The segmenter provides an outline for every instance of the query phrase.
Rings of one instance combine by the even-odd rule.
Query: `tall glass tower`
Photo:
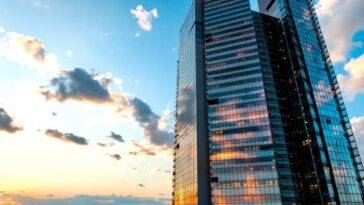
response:
[[[174,152],[173,205],[197,205],[285,204],[289,205],[308,204],[363,204],[363,168],[355,141],[334,72],[311,0],[259,0],[260,13],[251,11],[249,0],[194,0],[180,32],[180,53],[177,78],[177,98]]]

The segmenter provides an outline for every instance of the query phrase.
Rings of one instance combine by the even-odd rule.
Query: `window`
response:
[[[219,99],[217,98],[213,98],[215,99],[209,99],[208,102],[209,105],[214,105],[219,104]]]

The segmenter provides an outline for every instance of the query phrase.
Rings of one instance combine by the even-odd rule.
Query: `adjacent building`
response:
[[[351,128],[340,91],[314,9],[314,3],[310,0],[258,0],[260,12],[251,11],[249,0],[194,0],[180,32],[180,55],[178,64],[175,138],[174,149],[173,205],[187,205],[288,204],[292,205],[305,204],[363,204],[363,167]]]

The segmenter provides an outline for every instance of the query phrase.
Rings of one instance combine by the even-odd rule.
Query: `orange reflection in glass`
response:
[[[235,151],[237,152],[225,152],[215,153],[211,155],[211,160],[221,160],[236,159],[240,158],[241,159],[248,159],[256,157],[249,154],[243,152],[239,152]]]
[[[224,196],[223,197],[222,190],[218,189],[217,191],[216,189],[216,197],[215,195],[213,200],[215,203],[213,204],[228,204],[227,198],[228,197]]]

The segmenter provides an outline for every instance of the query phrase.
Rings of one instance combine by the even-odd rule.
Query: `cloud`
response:
[[[32,0],[33,5],[40,8],[49,8],[49,5],[39,1],[34,0],[33,2]]]
[[[99,39],[104,40],[108,39],[109,38],[109,34],[104,32],[99,34]]]
[[[171,170],[167,170],[157,169],[157,172],[160,173],[163,171],[163,173],[169,174],[173,172]]]
[[[138,152],[134,151],[130,152],[129,151],[129,155],[136,156],[138,155]]]
[[[322,28],[333,62],[341,62],[345,61],[347,54],[353,46],[357,46],[361,43],[351,41],[353,37],[358,31],[364,30],[364,15],[361,13],[364,9],[364,4],[362,0],[319,0],[317,7],[317,11],[321,24]]]
[[[98,142],[97,145],[101,147],[106,147],[108,145],[105,143]]]
[[[364,93],[364,54],[362,54],[362,55],[355,59],[351,59],[347,64],[345,64],[344,68],[347,73],[347,75],[343,75],[343,74],[338,75],[339,84],[343,91],[345,97],[349,100],[354,100],[357,94]]]
[[[121,143],[125,142],[122,136],[118,134],[116,134],[113,132],[110,133],[112,134],[107,137],[114,139],[112,140],[114,140],[118,142],[122,142]]]
[[[56,56],[51,53],[47,55],[44,44],[38,39],[34,37],[20,34],[13,32],[6,32],[0,40],[0,56],[2,56],[9,61],[16,62],[28,67],[35,68],[46,73],[51,73],[56,72],[59,67],[58,61]]]
[[[97,196],[81,195],[63,199],[48,198],[44,199],[38,199],[29,197],[21,196],[6,196],[12,198],[21,204],[27,205],[31,204],[44,205],[68,205],[72,204],[72,205],[76,204],[99,205],[111,204],[120,205],[124,204],[133,205],[164,205],[170,203],[171,199],[161,198],[142,198],[130,196],[119,196],[115,195],[107,196]]]
[[[109,154],[107,155],[116,160],[121,160],[121,156],[118,154]]]
[[[20,126],[14,124],[14,119],[8,115],[8,113],[2,108],[0,108],[0,131],[4,131],[10,133],[14,133],[22,130],[24,129]]]
[[[138,186],[144,188],[146,186],[143,184],[138,184]]]
[[[361,156],[364,156],[364,121],[364,116],[360,117],[355,117],[351,119],[351,122],[352,126],[356,141],[360,151],[361,151]]]
[[[56,77],[51,80],[49,85],[43,86],[41,88],[41,94],[45,96],[48,100],[51,99],[55,99],[61,102],[70,99],[81,101],[91,101],[97,103],[101,103],[111,101],[111,98],[107,86],[109,86],[111,79],[107,78],[97,79],[97,74],[89,74],[84,70],[80,68],[74,68],[76,69],[65,71],[61,71],[60,76]]]
[[[164,172],[168,174],[173,172],[170,170],[164,170]]]
[[[138,5],[135,10],[133,9],[131,10],[131,14],[138,20],[138,24],[142,29],[147,31],[151,31],[152,27],[152,26],[151,22],[153,18],[158,18],[158,12],[156,8],[155,8],[150,11],[145,10],[142,5]]]
[[[79,145],[88,145],[88,141],[84,138],[71,133],[64,133],[59,131],[55,129],[49,129],[45,130],[44,134],[49,137],[55,138],[61,140],[65,142],[71,143]]]
[[[166,146],[171,147],[173,142],[173,132],[168,131],[160,129],[159,126],[160,116],[159,116],[152,112],[151,107],[137,97],[130,99],[130,103],[133,109],[133,116],[143,129],[143,132],[144,136],[148,137],[151,143],[157,145],[162,146]]]
[[[102,142],[99,142],[95,144],[101,147],[105,147],[110,146],[110,147],[115,146],[115,143],[113,142],[106,143]]]
[[[154,156],[156,155],[155,151],[151,148],[148,148],[142,145],[135,141],[133,141],[133,146],[137,148],[139,150],[135,151],[129,152],[129,155],[136,156],[140,154],[144,154],[150,156]]]
[[[73,56],[73,54],[72,50],[67,50],[66,55],[68,58],[72,58]]]
[[[112,76],[106,76],[98,74],[90,74],[82,68],[75,68],[74,70],[64,71],[61,72],[60,76],[53,78],[48,85],[40,87],[40,93],[49,100],[55,100],[60,102],[64,102],[68,100],[83,101],[100,104],[101,103],[108,104],[115,107],[116,112],[122,113],[127,112],[131,113],[131,115],[139,124],[143,131],[143,135],[153,144],[159,146],[171,148],[173,143],[173,132],[163,129],[161,117],[153,112],[148,104],[136,97],[131,97],[130,95],[118,93],[110,93],[109,88],[115,81]]]
[[[173,130],[174,128],[174,123],[175,111],[169,107],[171,106],[169,104],[167,108],[167,109],[163,111],[163,113],[159,121],[159,128],[165,130]]]
[[[4,33],[5,31],[5,30],[1,25],[0,27],[0,33]]]

